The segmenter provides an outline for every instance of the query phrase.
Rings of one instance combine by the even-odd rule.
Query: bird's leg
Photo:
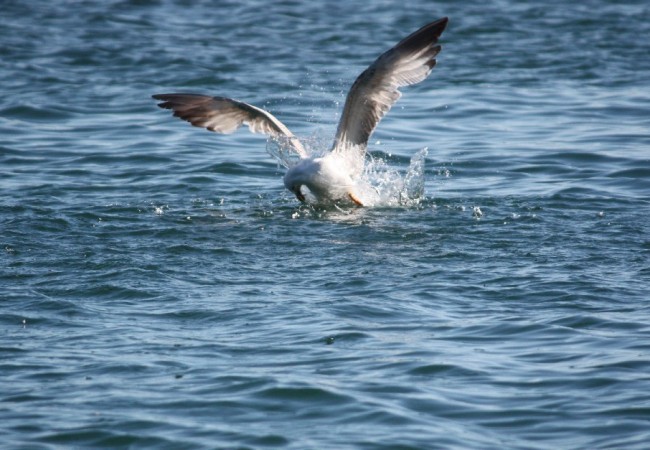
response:
[[[348,195],[349,197],[357,206],[362,207],[364,206],[362,202],[351,192],[349,192]]]

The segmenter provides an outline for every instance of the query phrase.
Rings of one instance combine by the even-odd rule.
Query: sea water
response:
[[[124,0],[56,1],[3,1],[0,16],[0,374],[0,441],[3,448],[409,449],[496,448],[547,449],[648,448],[650,440],[650,45],[650,8],[645,1],[527,2],[364,2]],[[408,88],[371,137],[366,176],[388,200],[367,208],[317,208],[300,204],[282,185],[283,168],[267,153],[265,138],[242,130],[226,137],[192,127],[156,107],[152,93],[191,92],[232,97],[269,110],[301,138],[329,149],[350,83],[379,55],[422,24],[449,15],[437,66],[426,81]],[[417,201],[399,201],[404,190]]]

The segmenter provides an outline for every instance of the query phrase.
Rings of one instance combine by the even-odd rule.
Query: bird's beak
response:
[[[296,197],[299,201],[304,203],[305,201],[305,197],[302,193],[299,187],[295,193]]]

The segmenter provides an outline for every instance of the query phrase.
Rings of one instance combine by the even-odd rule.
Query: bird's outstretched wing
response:
[[[252,132],[265,134],[282,141],[286,141],[301,158],[308,157],[307,153],[300,142],[285,125],[270,113],[247,103],[223,97],[214,97],[198,94],[175,93],[171,94],[156,94],[151,97],[162,102],[157,105],[165,109],[173,110],[174,115],[198,127],[202,127],[214,132],[226,134],[232,133],[245,123]]]
[[[400,97],[399,87],[420,83],[429,75],[436,63],[436,56],[442,48],[437,43],[449,20],[445,17],[426,25],[405,38],[389,50],[378,57],[356,80],[348,93],[336,134],[333,151],[343,151],[348,148],[357,148],[364,151],[370,136],[378,123]]]

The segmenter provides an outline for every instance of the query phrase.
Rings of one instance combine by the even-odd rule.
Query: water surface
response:
[[[645,2],[462,2],[343,2],[114,1],[4,2],[0,23],[0,69],[4,94],[0,99],[0,436],[6,448],[286,448],[290,449],[497,448],[647,448],[650,437],[650,313],[647,294],[650,277],[650,47],[650,9]],[[302,207],[282,185],[282,168],[267,154],[265,138],[243,131],[223,137],[187,125],[155,107],[151,93],[186,91],[231,96],[268,109],[300,136],[315,145],[329,146],[350,83],[377,55],[420,26],[441,16],[450,16],[437,66],[428,80],[408,89],[371,138],[371,155],[396,171],[406,172],[411,156],[427,147],[424,195],[417,204],[349,210]]]

